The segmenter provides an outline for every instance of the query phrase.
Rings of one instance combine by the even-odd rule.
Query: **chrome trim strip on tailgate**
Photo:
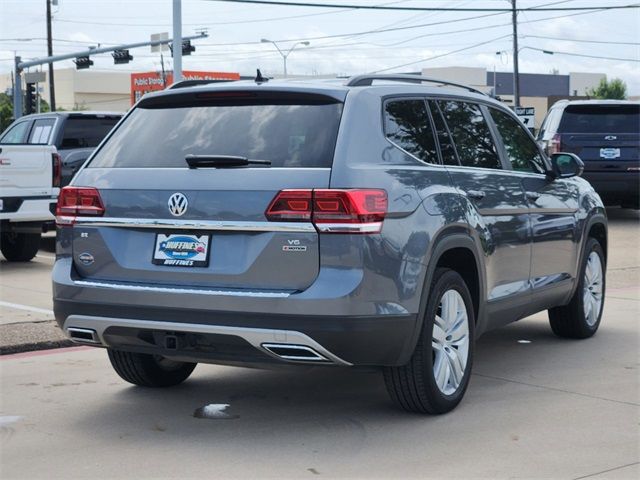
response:
[[[226,326],[131,319],[77,315],[69,315],[63,325],[63,331],[68,334],[70,328],[78,328],[94,330],[102,345],[108,346],[104,338],[104,333],[108,327],[123,327],[153,330],[165,330],[177,332],[203,333],[238,336],[244,339],[256,348],[280,360],[298,363],[302,360],[288,360],[274,354],[264,347],[263,344],[274,343],[283,345],[306,346],[311,348],[335,364],[346,366],[351,366],[352,364],[333,354],[310,337],[301,332],[290,330],[284,330]]]
[[[312,223],[293,222],[244,221],[187,220],[167,219],[149,219],[105,217],[78,217],[75,222],[75,226],[94,226],[128,228],[154,228],[198,230],[237,231],[311,233],[317,232]]]
[[[245,290],[232,290],[185,288],[180,287],[176,288],[171,287],[145,286],[119,283],[90,281],[82,280],[74,280],[75,285],[119,290],[134,291],[141,291],[163,293],[192,294],[223,296],[254,297],[267,298],[284,298],[288,297],[292,294],[288,292],[257,291]]]

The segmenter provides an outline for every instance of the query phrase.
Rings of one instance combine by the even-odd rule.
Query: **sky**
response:
[[[197,52],[183,59],[183,70],[228,71],[252,76],[259,67],[264,75],[282,74],[283,59],[272,43],[260,43],[263,38],[275,41],[284,52],[295,46],[288,58],[288,74],[331,74],[348,75],[381,71],[385,73],[415,71],[428,67],[463,66],[483,67],[490,71],[512,71],[511,13],[384,11],[238,4],[214,0],[182,0],[183,35],[191,35],[204,28],[210,37],[193,41]],[[520,71],[530,73],[594,72],[624,79],[631,95],[640,95],[640,8],[592,12],[519,12]],[[60,0],[53,9],[54,54],[77,52],[91,45],[107,46],[149,40],[151,33],[172,32],[172,0]],[[15,53],[26,59],[46,57],[46,0],[0,0],[0,73],[10,72]],[[451,1],[427,0],[302,0],[309,3],[357,4],[432,7],[509,8],[508,0],[465,0]],[[160,69],[160,55],[145,47],[131,50],[134,60],[126,65],[114,65],[110,54],[94,55],[94,70],[147,71]],[[633,0],[518,0],[518,7],[552,6],[557,7],[605,6],[639,4]],[[57,64],[55,68],[74,67],[69,60]],[[171,58],[165,58],[165,69],[171,69]],[[582,57],[578,55],[616,58],[610,59]],[[535,49],[554,51],[553,56]],[[309,40],[309,46],[295,43]]]

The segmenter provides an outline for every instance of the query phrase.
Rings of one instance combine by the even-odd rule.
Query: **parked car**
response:
[[[446,88],[427,85],[434,81],[414,76],[359,76],[343,82],[241,82],[174,89],[147,95],[134,107],[61,193],[57,207],[58,241],[53,277],[54,311],[59,326],[76,342],[104,347],[115,370],[126,382],[149,387],[173,386],[188,378],[198,362],[238,365],[315,365],[381,368],[391,399],[405,410],[438,414],[452,410],[463,398],[471,373],[475,340],[484,332],[548,308],[552,331],[561,337],[584,338],[592,336],[600,325],[605,292],[607,221],[604,207],[591,186],[579,176],[583,165],[575,154],[556,153],[548,160],[519,120],[500,103],[472,89],[445,82]]]
[[[609,100],[598,100],[574,101],[562,100],[554,104],[547,114],[542,124],[538,137],[550,154],[559,151],[575,153],[580,156],[585,165],[583,177],[590,182],[606,204],[615,205],[636,209],[640,208],[640,102]]]
[[[123,114],[115,113],[83,112],[54,112],[24,116],[12,123],[0,137],[0,249],[8,261],[30,261],[38,251],[42,231],[53,227],[55,204],[60,186],[68,184],[75,173],[94,149],[119,120]]]

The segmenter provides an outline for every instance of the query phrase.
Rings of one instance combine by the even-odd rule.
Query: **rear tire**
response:
[[[178,385],[184,381],[190,376],[197,364],[184,362],[173,361],[161,356],[146,354],[127,352],[112,349],[108,349],[108,355],[112,365],[117,374],[126,381],[135,385],[147,387],[168,387]]]
[[[428,294],[428,298],[422,330],[413,355],[407,364],[399,367],[385,367],[384,372],[385,384],[392,400],[401,408],[410,412],[434,414],[442,414],[450,411],[456,407],[462,399],[467,388],[471,373],[474,348],[474,331],[475,319],[471,296],[463,278],[456,272],[450,269],[440,268],[436,270]]]
[[[589,238],[586,244],[580,270],[578,284],[575,292],[568,305],[549,309],[548,313],[550,325],[553,331],[557,336],[565,338],[583,339],[590,337],[596,333],[600,323],[604,306],[606,279],[606,271],[603,251],[598,241],[593,238]]]
[[[40,246],[41,236],[39,233],[26,233],[2,232],[0,236],[0,250],[8,262],[26,262],[32,260],[38,252]]]

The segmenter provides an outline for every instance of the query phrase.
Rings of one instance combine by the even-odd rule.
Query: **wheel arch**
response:
[[[440,267],[450,268],[458,272],[465,280],[472,296],[475,317],[476,337],[485,330],[485,322],[486,276],[480,248],[468,228],[460,227],[454,227],[439,233],[432,242],[427,256],[428,261],[420,299],[420,306],[412,340],[408,344],[409,348],[401,360],[401,364],[406,363],[413,352],[421,334],[429,291],[436,269]]]
[[[598,210],[590,215],[585,221],[579,248],[579,255],[577,256],[576,275],[576,280],[569,294],[563,303],[564,304],[568,303],[576,291],[578,284],[577,277],[580,273],[580,267],[587,242],[589,238],[595,238],[600,244],[603,250],[605,261],[605,269],[606,265],[608,252],[608,230],[606,212]]]

